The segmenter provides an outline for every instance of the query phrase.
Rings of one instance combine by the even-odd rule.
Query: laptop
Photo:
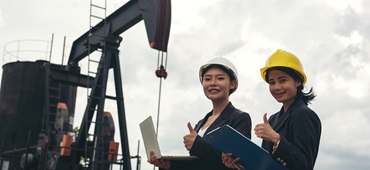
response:
[[[144,121],[140,123],[140,128],[142,136],[144,143],[145,148],[148,160],[149,160],[150,156],[150,151],[154,151],[155,154],[158,159],[177,160],[187,160],[198,159],[198,157],[194,156],[188,156],[190,155],[184,156],[164,155],[161,154],[157,138],[154,127],[153,121],[151,116],[150,116],[144,120]]]

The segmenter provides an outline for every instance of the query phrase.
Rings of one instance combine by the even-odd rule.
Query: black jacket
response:
[[[229,169],[222,163],[221,156],[222,152],[221,152],[214,148],[203,140],[201,136],[197,136],[192,147],[190,151],[190,155],[198,156],[199,158],[198,160],[186,161],[171,161],[171,170],[220,170]],[[211,131],[215,129],[224,125],[229,125],[247,137],[251,139],[251,119],[248,113],[247,113],[235,108],[229,101],[229,103],[219,116],[208,128],[205,133],[205,135]],[[194,130],[198,132],[199,130],[204,124],[212,113],[211,110],[205,117],[196,124]]]
[[[314,166],[318,154],[321,132],[321,122],[319,118],[315,112],[306,106],[302,100],[295,100],[285,113],[283,107],[281,111],[271,116],[268,121],[272,127],[276,132],[280,134],[281,139],[277,149],[272,155],[272,159],[273,159],[292,170],[312,170]],[[273,149],[273,144],[270,142],[264,140],[262,143],[262,147],[271,153]]]

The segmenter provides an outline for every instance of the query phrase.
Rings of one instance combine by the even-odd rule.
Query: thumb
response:
[[[196,133],[192,126],[190,122],[189,121],[187,125],[190,133]]]
[[[264,124],[269,124],[268,120],[267,119],[267,113],[265,113],[263,117]]]

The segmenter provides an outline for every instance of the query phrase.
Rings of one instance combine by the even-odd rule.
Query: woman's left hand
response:
[[[167,170],[171,168],[171,162],[169,160],[157,159],[156,154],[155,156],[154,151],[150,151],[150,158],[147,162],[157,167],[159,167],[163,169],[166,169]]]
[[[226,167],[234,169],[244,170],[244,167],[239,164],[235,163],[238,161],[239,161],[240,158],[237,158],[235,159],[231,157],[233,155],[230,153],[222,153],[222,162]]]
[[[186,135],[183,137],[185,146],[188,151],[190,151],[196,138],[198,134],[197,133],[193,128],[190,123],[189,121],[187,125],[190,133],[191,134]]]
[[[267,119],[267,113],[265,113],[263,117],[264,122],[260,124],[257,124],[254,129],[256,136],[265,140],[268,141],[272,142],[275,146],[280,140],[280,136],[277,132],[273,130]]]

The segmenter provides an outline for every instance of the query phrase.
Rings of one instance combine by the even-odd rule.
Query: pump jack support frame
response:
[[[94,139],[95,146],[94,153],[90,159],[93,160],[91,169],[101,169],[105,167],[104,160],[99,152],[103,150],[101,140],[99,140],[102,130],[98,125],[103,122],[103,116],[105,99],[109,97],[105,95],[109,69],[113,67],[115,84],[117,107],[121,141],[121,147],[123,158],[123,165],[125,170],[131,170],[130,156],[126,123],[126,115],[124,107],[124,101],[118,48],[122,39],[119,35],[139,22],[139,21],[144,20],[150,47],[157,50],[167,52],[167,46],[169,37],[171,18],[171,0],[131,0],[88,31],[80,37],[74,41],[69,58],[67,69],[78,66],[78,62],[100,48],[103,52],[98,66],[98,70],[92,86],[90,95],[76,141],[72,147],[72,157],[74,164],[79,164],[80,158],[84,153],[76,148],[84,148],[86,143],[87,135],[93,117],[95,112],[97,118],[94,135],[98,135]]]

